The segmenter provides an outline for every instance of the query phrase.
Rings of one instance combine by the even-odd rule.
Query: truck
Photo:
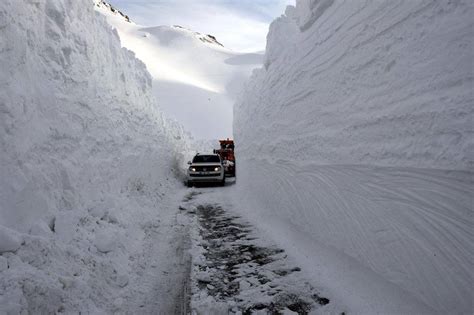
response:
[[[234,151],[235,146],[234,145],[234,141],[228,138],[223,140],[219,140],[220,145],[220,149],[216,149],[215,148],[214,153],[219,155],[223,161],[223,164],[225,172],[225,176],[228,177],[235,177],[236,171],[236,163]]]

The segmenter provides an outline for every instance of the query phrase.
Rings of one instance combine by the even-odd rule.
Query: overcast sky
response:
[[[131,18],[136,23],[146,26],[169,25],[180,25],[202,33],[214,35],[224,46],[237,51],[260,51],[265,49],[265,43],[269,25],[273,19],[283,14],[286,6],[290,4],[294,5],[295,0],[109,0],[109,2]]]

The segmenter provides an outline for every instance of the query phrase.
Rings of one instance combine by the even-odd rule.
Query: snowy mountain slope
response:
[[[206,35],[186,29],[180,26],[166,26],[146,27],[127,22],[121,14],[114,13],[105,5],[95,5],[96,10],[107,17],[108,22],[118,31],[123,46],[131,50],[145,63],[153,78],[153,89],[161,107],[167,116],[176,120],[197,139],[214,139],[232,136],[232,107],[236,97],[244,81],[255,67],[261,65],[262,55],[258,53],[249,54],[237,53],[223,47],[221,43],[211,35]],[[212,128],[202,128],[202,126],[212,126]]]
[[[244,81],[250,74],[253,68],[262,64],[262,54],[256,53],[249,54],[237,53],[225,48],[215,37],[198,33],[179,26],[167,26],[145,27],[128,22],[122,15],[110,10],[102,1],[94,6],[97,11],[106,16],[108,21],[118,32],[123,46],[135,52],[138,58],[145,63],[154,80],[154,92],[165,114],[179,122],[198,139],[213,139],[232,136],[232,107],[236,97]],[[202,126],[212,126],[212,128],[202,128]]]
[[[147,270],[141,262],[147,235],[163,221],[165,226],[159,231],[169,232],[170,202],[174,195],[168,193],[180,185],[174,178],[174,171],[179,161],[176,152],[186,151],[186,140],[181,128],[167,122],[156,105],[151,88],[152,79],[142,62],[135,58],[133,53],[121,47],[117,33],[111,30],[105,19],[94,12],[89,0],[76,1],[62,0],[38,0],[34,1],[0,1],[0,172],[0,313],[105,313],[119,309],[124,297],[133,298],[137,291],[136,272]]]
[[[302,0],[294,7],[288,7],[284,16],[273,22],[268,36],[264,67],[254,73],[234,111],[234,124],[239,170],[240,200],[249,200],[248,214],[263,225],[314,270],[315,274],[359,312],[397,312],[398,307],[408,307],[403,297],[407,293],[426,306],[414,302],[412,310],[468,313],[472,310],[474,239],[472,231],[473,151],[473,17],[474,8],[470,1],[405,1],[351,2]],[[317,255],[326,246],[331,254]],[[310,239],[303,246],[298,239]],[[366,270],[355,274],[349,270]]]

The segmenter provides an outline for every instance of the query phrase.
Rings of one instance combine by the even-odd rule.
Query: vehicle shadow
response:
[[[198,188],[213,188],[228,187],[236,184],[236,178],[234,177],[229,177],[231,178],[226,178],[224,187],[219,185],[220,184],[212,183],[195,183],[194,182],[193,187]],[[186,181],[184,184],[186,185]]]

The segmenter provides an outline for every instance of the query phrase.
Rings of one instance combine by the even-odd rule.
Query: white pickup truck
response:
[[[225,184],[224,166],[223,166],[221,158],[218,154],[208,154],[204,155],[198,154],[193,158],[192,162],[188,162],[189,166],[187,172],[187,186],[190,187],[198,183],[215,183],[224,186]]]

